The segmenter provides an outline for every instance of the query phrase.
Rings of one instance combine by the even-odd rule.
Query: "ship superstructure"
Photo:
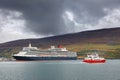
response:
[[[28,47],[23,47],[23,50],[18,53],[19,54],[14,54],[13,57],[17,60],[23,60],[27,61],[32,60],[76,60],[77,59],[77,55],[76,52],[71,52],[69,51],[65,48],[63,48],[60,46],[56,48],[55,46],[51,46],[49,49],[43,50],[39,49],[36,47],[32,47],[30,43]]]

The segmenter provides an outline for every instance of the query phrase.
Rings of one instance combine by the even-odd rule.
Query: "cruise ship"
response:
[[[67,48],[62,48],[62,46],[58,46],[57,49],[55,46],[51,46],[49,49],[43,50],[39,49],[36,47],[32,47],[30,43],[28,47],[23,47],[22,52],[21,50],[18,54],[14,54],[13,56],[16,60],[23,61],[32,61],[37,60],[35,61],[40,60],[76,60],[77,58],[77,53],[75,52],[71,52],[66,49]]]

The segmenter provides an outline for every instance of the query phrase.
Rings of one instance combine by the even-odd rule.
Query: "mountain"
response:
[[[75,33],[62,35],[49,37],[36,39],[24,39],[13,41],[8,42],[0,44],[0,46],[1,48],[6,47],[20,47],[27,46],[29,42],[32,43],[33,46],[42,47],[47,47],[51,45],[63,45],[65,46],[75,44],[110,44],[112,45],[116,44],[120,44],[120,28],[110,28],[108,29],[104,29],[89,31],[87,31]]]
[[[28,46],[29,43],[32,43],[32,47],[33,46],[41,48],[44,48],[42,49],[50,47],[52,45],[56,45],[54,46],[61,45],[62,45],[68,49],[68,50],[78,52],[78,58],[83,58],[85,56],[86,52],[89,52],[97,50],[98,51],[103,54],[101,54],[101,55],[106,58],[116,58],[120,59],[120,28],[111,28],[107,29],[102,29],[98,30],[88,31],[81,32],[68,34],[56,36],[48,37],[44,38],[32,39],[24,39],[13,41],[8,42],[0,44],[0,57],[5,57],[12,58],[12,56],[10,55],[18,53],[22,48],[22,47],[27,46]]]

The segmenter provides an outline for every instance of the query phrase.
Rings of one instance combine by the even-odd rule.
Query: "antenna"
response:
[[[29,43],[29,47],[32,47],[31,44],[32,43]]]

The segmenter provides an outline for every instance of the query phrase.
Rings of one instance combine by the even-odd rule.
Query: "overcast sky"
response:
[[[0,43],[10,41],[19,39],[34,38],[38,38],[50,36],[59,35],[69,33],[79,32],[88,30],[92,30],[105,28],[120,27],[120,0],[0,0]]]

